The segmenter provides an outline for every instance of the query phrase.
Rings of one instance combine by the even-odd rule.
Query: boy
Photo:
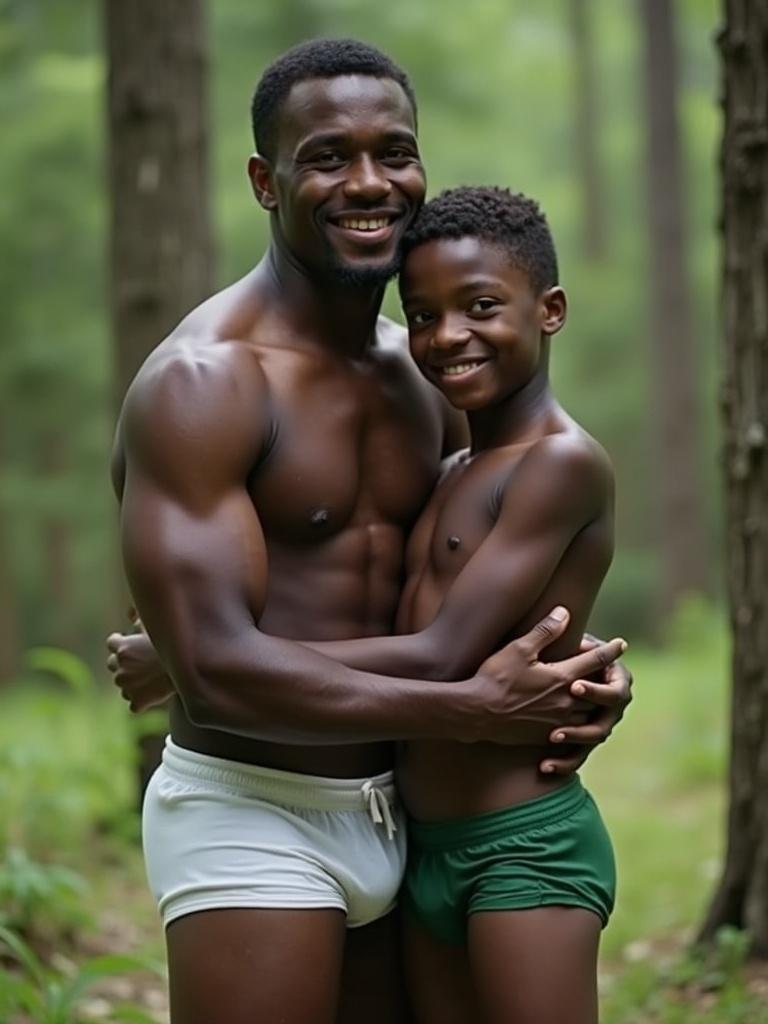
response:
[[[406,237],[400,288],[413,357],[424,374],[458,408],[468,412],[472,447],[452,458],[411,536],[407,556],[407,582],[399,605],[398,636],[311,646],[348,664],[397,676],[418,672],[448,679],[463,678],[486,652],[528,629],[557,602],[571,610],[569,629],[547,652],[548,660],[576,652],[598,589],[611,561],[613,542],[613,479],[606,452],[559,407],[548,382],[549,340],[566,322],[566,297],[558,282],[556,254],[546,221],[535,202],[498,188],[461,188],[443,193],[425,206]],[[599,934],[613,905],[614,867],[611,844],[594,803],[576,777],[566,781],[537,771],[541,749],[418,740],[402,746],[397,769],[398,788],[410,817],[409,854],[405,885],[407,959],[417,1020],[431,1024],[513,1021],[517,1024],[592,1024],[597,1018],[596,965]]]

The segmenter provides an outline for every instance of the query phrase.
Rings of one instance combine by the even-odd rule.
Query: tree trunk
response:
[[[109,161],[112,198],[111,217],[112,317],[119,400],[146,356],[180,319],[212,291],[213,244],[210,218],[207,121],[207,53],[203,0],[105,0],[108,61]]]
[[[570,19],[575,61],[575,86],[574,90],[575,110],[575,129],[574,146],[577,157],[581,185],[583,225],[582,229],[583,249],[588,259],[598,260],[604,256],[606,246],[605,235],[604,198],[598,148],[598,128],[597,95],[595,75],[595,57],[589,0],[570,0]]]
[[[7,533],[8,519],[7,508],[2,489],[0,486],[0,684],[7,682],[13,677],[19,667],[20,653],[20,627],[13,575],[13,569],[8,556],[11,548],[11,542]],[[0,483],[2,479],[2,471],[5,465],[2,425],[0,423]]]
[[[768,959],[768,681],[768,337],[768,10],[764,0],[725,0],[726,23],[720,38],[724,86],[725,125],[721,149],[723,236],[723,374],[721,400],[723,417],[726,494],[728,583],[733,644],[732,663],[733,681],[729,812],[727,854],[723,875],[701,932],[701,938],[709,941],[723,924],[747,929],[754,954]]]
[[[109,160],[111,191],[111,275],[116,404],[119,409],[127,387],[147,355],[189,310],[211,293],[213,286],[213,246],[209,204],[208,140],[208,63],[204,0],[105,0],[106,40],[109,66],[108,81]],[[158,760],[156,736],[142,738],[139,774],[142,789]]]
[[[696,348],[685,254],[685,227],[680,134],[677,110],[677,61],[671,0],[640,0],[644,37],[647,144],[647,207],[649,230],[650,328],[651,382],[655,403],[655,463],[657,467],[658,531],[662,565],[661,612],[669,612],[685,592],[706,590],[708,559],[705,546],[699,447],[699,414],[698,401],[699,355]]]

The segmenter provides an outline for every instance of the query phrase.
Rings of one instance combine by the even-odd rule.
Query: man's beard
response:
[[[332,259],[328,268],[328,276],[333,283],[343,287],[358,288],[367,288],[382,287],[399,273],[402,261],[399,255],[386,265],[371,267],[351,267],[336,259]]]

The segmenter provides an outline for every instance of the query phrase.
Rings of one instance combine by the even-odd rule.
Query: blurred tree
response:
[[[209,198],[207,107],[208,64],[203,0],[168,0],[160,5],[150,0],[105,0],[108,65],[109,143],[111,210],[112,317],[119,400],[149,351],[213,288],[213,248]]]
[[[178,321],[213,290],[213,247],[209,200],[208,139],[208,58],[204,0],[131,0],[105,0],[108,71],[109,155],[111,198],[112,331],[115,343],[117,405],[121,404],[125,391],[144,359]],[[142,790],[159,759],[162,736],[142,736],[140,775]]]
[[[768,8],[763,0],[725,0],[726,22],[720,40],[724,86],[725,123],[721,151],[723,234],[723,286],[724,326],[722,400],[727,517],[727,562],[733,644],[732,667],[733,683],[728,844],[724,873],[702,930],[704,940],[712,939],[719,927],[730,924],[748,931],[754,953],[768,959],[768,669]]]
[[[662,569],[661,598],[662,612],[670,611],[685,592],[705,590],[709,561],[706,552],[700,467],[699,362],[692,315],[691,293],[686,264],[685,203],[678,109],[678,66],[672,0],[641,0],[640,8],[644,39],[644,78],[646,109],[646,177],[649,242],[651,393],[656,405],[654,451],[658,499],[657,523]]]
[[[605,216],[605,198],[603,190],[598,144],[598,124],[595,53],[592,26],[592,7],[589,0],[569,0],[571,32],[574,52],[575,78],[574,98],[575,106],[575,149],[578,159],[582,196],[582,243],[585,254],[589,259],[597,260],[603,257],[606,245]]]

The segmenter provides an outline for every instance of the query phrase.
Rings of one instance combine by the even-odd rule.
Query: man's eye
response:
[[[402,147],[393,146],[386,150],[384,157],[387,161],[396,162],[404,162],[413,159],[413,154],[408,150]]]
[[[343,162],[343,158],[340,153],[333,151],[325,151],[318,154],[313,158],[313,162],[324,165],[336,165]]]
[[[500,303],[496,300],[488,297],[483,297],[474,300],[469,307],[469,312],[476,315],[488,313],[494,310]]]

